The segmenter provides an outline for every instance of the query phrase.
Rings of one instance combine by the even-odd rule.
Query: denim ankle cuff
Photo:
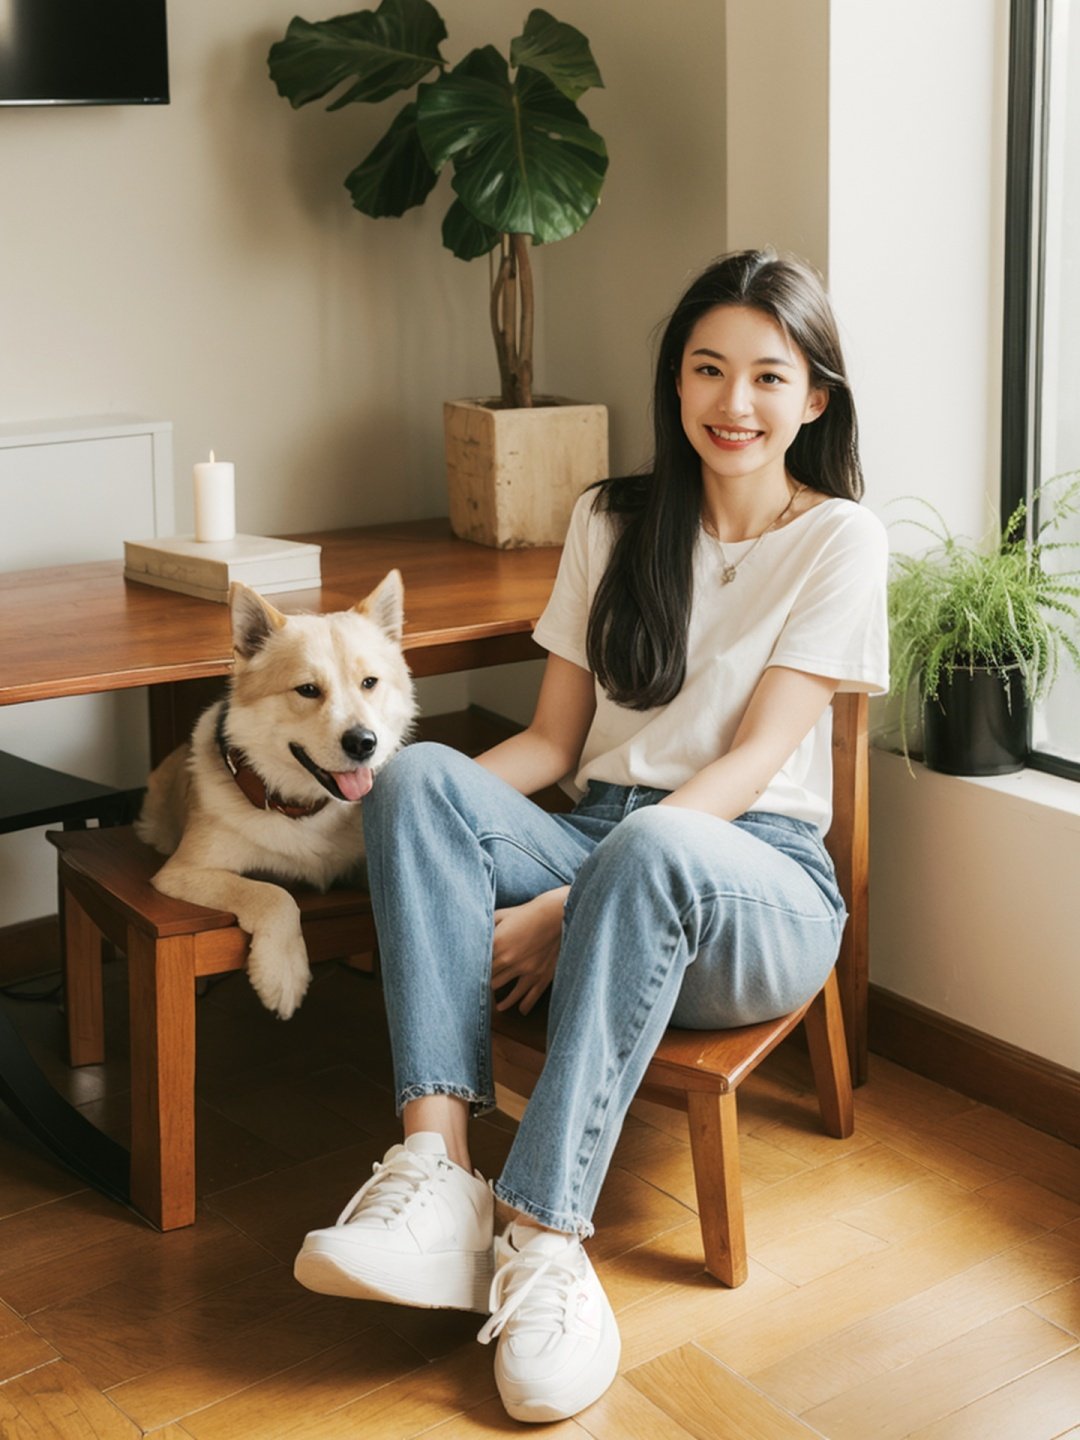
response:
[[[594,1227],[590,1221],[582,1217],[572,1216],[565,1212],[558,1212],[532,1202],[511,1189],[499,1179],[492,1183],[492,1189],[497,1199],[518,1211],[536,1220],[545,1227],[568,1234],[574,1234],[581,1240],[587,1240],[594,1232]]]
[[[470,1114],[472,1118],[478,1118],[492,1112],[496,1107],[496,1099],[493,1093],[478,1094],[470,1088],[447,1083],[431,1082],[410,1085],[404,1088],[397,1097],[396,1112],[399,1117],[405,1105],[412,1101],[434,1095],[448,1095],[468,1102],[470,1106]]]

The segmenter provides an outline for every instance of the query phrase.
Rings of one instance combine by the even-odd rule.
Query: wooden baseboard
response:
[[[974,1029],[872,984],[869,999],[869,1050],[974,1099],[993,1106],[1030,1125],[1080,1146],[1080,1074]]]
[[[20,923],[0,929],[0,983],[5,985],[36,976],[58,971],[60,967],[60,951],[58,922],[56,914]]]

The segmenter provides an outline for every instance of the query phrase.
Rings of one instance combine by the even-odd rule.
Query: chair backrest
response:
[[[837,966],[837,976],[847,1024],[853,1073],[861,1076],[865,1071],[866,1032],[861,1019],[866,1011],[868,976],[869,780],[868,743],[868,699],[865,694],[838,693],[833,700],[833,819],[826,841],[849,914]]]

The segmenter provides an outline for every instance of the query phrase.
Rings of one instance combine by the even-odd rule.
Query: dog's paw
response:
[[[247,968],[250,981],[263,1004],[284,1020],[290,1019],[304,998],[311,980],[311,971],[302,938],[298,934],[288,945],[265,937],[252,937]]]

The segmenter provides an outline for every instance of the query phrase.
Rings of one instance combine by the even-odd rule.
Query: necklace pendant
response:
[[[736,578],[737,570],[735,566],[728,562],[726,562],[721,572],[721,583],[725,585],[729,584]]]

